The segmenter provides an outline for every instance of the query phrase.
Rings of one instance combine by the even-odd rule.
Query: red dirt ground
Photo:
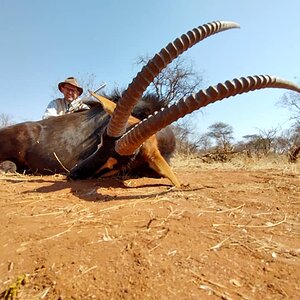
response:
[[[0,292],[17,292],[18,299],[257,299],[300,299],[300,167],[264,169],[202,167],[201,163],[191,166],[183,163],[174,170],[185,187],[181,189],[171,188],[167,180],[146,178],[121,180],[115,179],[105,179],[70,182],[60,175],[38,177],[9,174],[0,175],[0,220],[1,228]],[[17,284],[18,277],[27,276],[24,286]]]

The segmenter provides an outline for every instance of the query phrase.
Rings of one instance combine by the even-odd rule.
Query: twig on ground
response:
[[[237,295],[243,299],[251,299],[247,296],[246,296],[239,292],[223,285],[219,283],[215,282],[205,278],[197,273],[190,269],[190,272],[200,280],[201,282],[212,285],[220,289],[227,291],[227,292],[221,292],[215,289],[214,289],[210,286],[205,285],[204,288],[207,287],[207,290],[212,292],[222,299],[229,300],[233,299],[228,294],[228,291]]]
[[[83,275],[87,273],[96,268],[97,268],[97,265],[96,265],[92,267],[91,267],[84,271],[82,271],[80,275]]]
[[[67,229],[59,233],[52,236],[47,237],[36,241],[30,241],[24,242],[20,245],[24,246],[34,242],[43,242],[47,240],[53,239],[57,237],[59,237],[64,234],[71,231],[71,229],[76,225],[73,225],[71,226]]]
[[[212,225],[213,227],[228,226],[242,228],[268,228],[275,227],[281,224],[286,222],[287,216],[288,215],[285,215],[283,220],[280,221],[276,223],[274,223],[268,222],[271,224],[263,225],[255,225],[233,224],[214,224]]]

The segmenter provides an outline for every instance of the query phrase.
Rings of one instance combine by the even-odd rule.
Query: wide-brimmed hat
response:
[[[64,87],[65,84],[68,84],[73,86],[77,88],[79,92],[79,97],[83,92],[83,90],[79,85],[77,81],[74,77],[69,77],[65,79],[65,81],[59,83],[58,85],[58,89],[62,92],[62,89],[60,88]]]

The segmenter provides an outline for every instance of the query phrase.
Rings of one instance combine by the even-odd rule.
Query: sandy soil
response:
[[[15,292],[19,299],[300,299],[300,168],[250,168],[204,167],[199,163],[191,166],[182,162],[174,170],[185,187],[181,189],[171,188],[167,180],[146,178],[121,180],[117,179],[107,179],[70,182],[60,175],[38,177],[10,174],[0,175],[0,220],[1,228],[0,292],[7,297]]]

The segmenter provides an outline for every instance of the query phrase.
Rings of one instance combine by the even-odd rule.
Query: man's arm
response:
[[[73,101],[72,102],[70,106],[69,111],[70,113],[73,112],[80,110],[85,110],[91,108],[83,102],[83,99],[79,98]]]
[[[63,110],[59,100],[61,99],[57,99],[52,101],[48,104],[48,105],[46,109],[42,118],[45,119],[49,118],[50,117],[55,117],[63,114]]]

